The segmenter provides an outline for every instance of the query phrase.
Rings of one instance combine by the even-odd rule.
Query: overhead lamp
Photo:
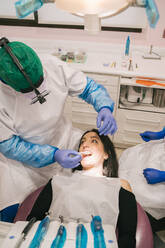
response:
[[[132,3],[132,0],[56,0],[56,3],[55,1],[57,7],[73,14],[84,18],[84,29],[89,32],[94,34],[96,33],[97,34],[101,29],[101,19],[109,17],[116,15],[121,12],[128,8]]]
[[[55,3],[57,7],[70,13],[77,16],[84,18],[84,22],[85,30],[91,33],[96,34],[101,30],[101,19],[107,18],[111,17],[120,13],[126,9],[130,6],[137,6],[146,8],[146,12],[148,19],[149,23],[152,28],[156,26],[159,18],[159,13],[156,5],[154,0],[20,0],[15,3],[16,13],[19,18],[23,18],[35,11],[37,11],[43,4],[48,3]]]
[[[154,28],[159,18],[159,13],[155,3],[154,0],[56,0],[55,2],[57,7],[73,14],[84,18],[84,29],[89,32],[93,34],[97,34],[101,29],[101,19],[108,18],[118,14],[127,9],[128,7],[133,6],[145,7],[146,8],[146,12],[150,26]]]

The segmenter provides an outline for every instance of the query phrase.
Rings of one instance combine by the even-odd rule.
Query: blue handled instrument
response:
[[[47,215],[40,223],[34,236],[29,246],[29,248],[39,248],[47,232],[49,226],[50,220],[50,219]]]
[[[63,248],[66,240],[66,236],[67,234],[66,229],[64,225],[60,225],[59,229],[58,230],[57,234],[51,245],[51,248]]]
[[[78,224],[76,231],[76,248],[86,248],[87,246],[87,238],[88,240],[87,236],[87,232],[83,224]]]
[[[95,216],[92,218],[91,225],[91,229],[93,234],[94,240],[94,248],[106,248],[106,246],[104,236],[104,231],[102,225],[102,221],[100,217],[101,216]]]

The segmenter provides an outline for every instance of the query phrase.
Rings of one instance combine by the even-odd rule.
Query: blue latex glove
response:
[[[80,154],[76,151],[72,150],[60,150],[60,149],[56,151],[54,157],[56,162],[57,162],[64,168],[74,168],[78,166],[79,166],[80,162],[82,158]]]
[[[146,168],[148,169],[144,169],[143,172],[144,175],[149,185],[150,184],[154,184],[158,183],[163,182],[165,181],[165,171],[161,171],[156,169],[150,168]]]
[[[97,127],[100,135],[106,135],[110,134],[112,135],[116,132],[117,128],[117,125],[115,120],[110,110],[108,109],[110,108],[102,108],[99,112],[97,118]]]
[[[164,129],[159,132],[145,131],[147,132],[141,133],[140,134],[141,138],[146,142],[150,141],[151,140],[156,140],[163,139],[165,136],[165,129]]]

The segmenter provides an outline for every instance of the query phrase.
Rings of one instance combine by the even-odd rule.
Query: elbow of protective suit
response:
[[[165,138],[165,126],[162,130],[162,138]]]
[[[21,137],[14,135],[9,139],[2,142],[0,142],[0,152],[5,156],[10,159],[16,160],[36,168],[44,167],[50,164],[55,162],[54,155],[56,151],[58,148],[48,145],[33,144],[33,143],[23,140]]]
[[[107,91],[102,85],[98,84],[92,79],[88,77],[87,78],[87,84],[84,90],[79,96],[82,99],[88,103],[92,105],[93,105],[94,109],[98,112],[104,107],[109,108],[112,113],[114,108],[114,103],[112,99],[110,97]]]
[[[161,131],[153,133],[155,134],[153,138],[154,139],[163,139],[165,136],[165,126]]]

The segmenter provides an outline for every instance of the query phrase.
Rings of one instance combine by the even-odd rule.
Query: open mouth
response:
[[[85,152],[80,152],[82,156],[82,158],[88,157],[92,156],[91,152],[87,151],[83,151]]]

